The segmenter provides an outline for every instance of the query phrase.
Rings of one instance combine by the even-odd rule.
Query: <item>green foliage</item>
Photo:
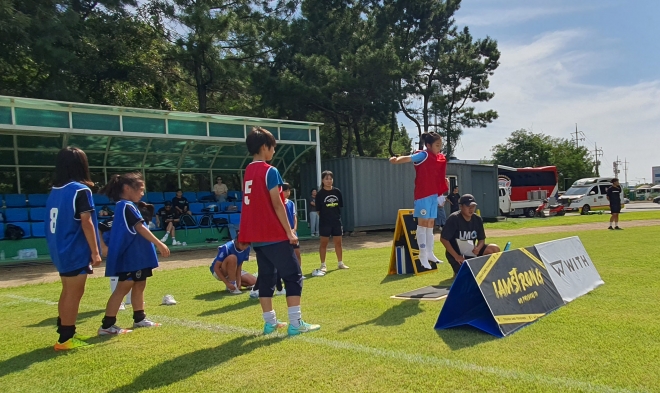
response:
[[[574,181],[582,178],[594,176],[593,167],[593,162],[587,147],[578,147],[571,141],[561,138],[553,138],[541,133],[537,134],[521,129],[513,132],[504,144],[495,145],[492,150],[494,163],[519,168],[525,167],[556,166],[559,177],[559,187],[564,188],[564,180]]]

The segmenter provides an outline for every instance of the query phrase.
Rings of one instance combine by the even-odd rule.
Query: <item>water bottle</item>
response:
[[[507,242],[506,247],[505,245],[504,251],[508,251],[509,250],[511,246],[511,242],[509,242],[511,241]]]
[[[5,252],[6,251],[2,250],[0,252],[0,260],[4,261],[5,259]]]

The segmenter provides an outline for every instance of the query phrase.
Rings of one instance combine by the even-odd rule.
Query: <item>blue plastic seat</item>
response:
[[[10,208],[11,207],[26,207],[27,205],[26,199],[27,199],[25,194],[6,194],[4,197],[6,207]]]
[[[38,238],[42,238],[45,237],[45,223],[41,222],[36,222],[38,223],[32,223],[31,225],[32,237]]]
[[[109,198],[105,195],[101,194],[93,194],[93,199],[95,207],[96,206],[101,206],[108,205],[112,204],[112,203]]]
[[[184,192],[183,195],[188,201],[190,203],[194,203],[198,201],[197,196],[198,195],[194,192]]]
[[[204,210],[203,212],[204,207],[205,207],[203,203],[202,203],[196,202],[198,203],[190,203],[190,206],[189,206],[191,213],[195,215],[199,215],[204,214]]]
[[[228,191],[227,196],[228,198],[232,198],[236,200],[237,201],[242,199],[242,192],[240,191]]]
[[[148,192],[146,196],[147,196],[147,200],[152,204],[159,203],[164,203],[165,201],[164,197],[162,192]]]
[[[164,197],[164,200],[167,201],[172,201],[172,199],[176,196],[176,192],[165,192],[163,193]]]
[[[220,211],[223,212],[227,212],[229,207],[234,205],[230,202],[221,202],[219,205]]]
[[[29,206],[34,207],[45,207],[48,198],[48,194],[29,194],[28,196],[28,200]]]
[[[15,222],[24,222],[29,221],[28,214],[28,208],[9,208],[5,210],[5,221],[14,223]]]
[[[0,240],[4,239],[5,227],[6,226],[2,223],[0,223]]]
[[[215,199],[214,195],[212,198],[212,193],[209,191],[201,191],[197,192],[197,201],[202,202],[210,202],[214,200],[216,200]]]
[[[46,208],[42,207],[32,207],[34,208],[30,208],[29,215],[30,217],[30,221],[37,222],[41,222],[46,221],[47,215]]]
[[[239,212],[239,214],[242,210],[242,201],[237,201],[239,202],[233,202],[234,206],[238,207],[237,208],[237,212]]]
[[[241,214],[230,214],[229,217],[229,223],[233,224],[238,226],[240,223]]]
[[[32,236],[31,233],[31,223],[27,222],[15,222],[11,224],[13,224],[20,227],[24,230],[25,233],[23,238],[28,238]]]

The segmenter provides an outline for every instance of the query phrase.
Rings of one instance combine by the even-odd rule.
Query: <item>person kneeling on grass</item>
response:
[[[249,244],[239,242],[232,240],[218,248],[218,253],[210,267],[210,271],[217,280],[221,281],[225,284],[228,291],[232,294],[242,294],[240,287],[251,287],[255,285],[256,281],[256,277],[247,272],[242,270],[242,264],[249,259],[250,249]]]
[[[490,244],[486,245],[485,241],[486,237],[482,218],[475,214],[477,204],[473,196],[469,194],[465,194],[458,200],[459,211],[452,213],[447,219],[441,234],[441,241],[446,249],[446,257],[454,272],[454,277],[456,277],[462,263],[467,259],[500,252],[499,246],[495,244]],[[479,242],[475,246],[475,241]]]

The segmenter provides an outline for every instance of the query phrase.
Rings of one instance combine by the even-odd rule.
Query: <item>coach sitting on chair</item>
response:
[[[446,223],[442,231],[440,240],[446,249],[446,257],[454,272],[454,278],[459,270],[461,264],[467,259],[500,252],[499,246],[495,244],[490,244],[486,245],[485,241],[486,237],[482,218],[475,214],[477,204],[473,196],[469,194],[462,195],[458,201],[459,207],[459,211],[454,212],[447,218]]]

